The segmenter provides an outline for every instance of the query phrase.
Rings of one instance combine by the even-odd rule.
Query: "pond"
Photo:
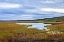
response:
[[[30,28],[36,28],[42,30],[42,29],[46,29],[48,28],[44,27],[52,24],[47,24],[41,23],[17,23],[15,24],[24,25],[32,25],[27,27]]]

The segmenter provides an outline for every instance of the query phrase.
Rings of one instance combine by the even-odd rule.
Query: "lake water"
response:
[[[47,29],[47,27],[44,27],[52,24],[48,24],[40,23],[17,23],[15,24],[24,25],[31,25],[33,26],[28,26],[28,28],[36,28],[42,30],[43,29]]]

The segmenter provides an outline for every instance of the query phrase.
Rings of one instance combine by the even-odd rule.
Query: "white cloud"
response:
[[[44,1],[42,0],[41,3],[60,3],[64,1],[62,0],[46,0]]]
[[[59,8],[41,8],[40,11],[44,12],[42,11],[49,12],[55,12],[60,13],[64,13],[64,7],[63,9]]]
[[[56,3],[53,1],[47,1],[44,3]]]
[[[46,1],[41,1],[41,3],[57,3],[59,1],[53,0],[44,0]]]
[[[22,15],[21,13],[21,15],[11,14],[4,14],[2,15],[1,13],[0,17],[1,19],[0,20],[33,20],[34,19],[34,15],[27,15],[29,14],[25,15],[27,14]]]
[[[19,8],[23,6],[19,4],[9,3],[0,3],[0,8],[4,9],[11,8]]]
[[[24,20],[30,20],[34,19],[34,15],[30,15],[26,14],[24,15],[22,15],[18,16],[19,19]]]
[[[56,3],[53,1],[41,1],[41,3]]]
[[[23,17],[33,17],[35,15],[29,15],[31,14],[27,15],[20,15]]]
[[[25,9],[25,12],[31,12],[29,13],[38,12],[38,10],[36,9]]]

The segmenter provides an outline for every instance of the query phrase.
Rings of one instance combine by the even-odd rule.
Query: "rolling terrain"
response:
[[[0,41],[7,42],[8,42],[9,39],[7,39],[12,37],[13,39],[12,41],[14,42],[14,39],[18,38],[20,37],[20,38],[26,42],[28,42],[24,40],[26,40],[26,37],[28,41],[29,42],[37,42],[38,41],[39,42],[41,41],[44,42],[44,38],[45,40],[45,42],[49,42],[52,40],[55,42],[58,40],[62,41],[63,42],[64,38],[64,17],[53,17],[55,18],[50,18],[46,19],[48,18],[43,19],[33,20],[18,20],[6,21],[2,21],[1,19],[0,24]],[[53,24],[49,26],[45,26],[50,30],[46,31],[45,29],[41,30],[39,30],[35,28],[26,28],[30,25],[19,25],[15,23],[19,23],[17,22],[30,22],[28,23],[34,22],[38,22],[36,23],[41,22],[42,23]],[[31,41],[31,40],[32,40],[33,41]],[[47,40],[48,40],[49,41],[47,41]],[[37,40],[37,41],[36,41],[36,40]]]

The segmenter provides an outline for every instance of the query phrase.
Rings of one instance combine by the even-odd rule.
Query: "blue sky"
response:
[[[64,16],[64,0],[0,0],[0,20],[28,20],[39,19],[50,18],[55,17]]]

